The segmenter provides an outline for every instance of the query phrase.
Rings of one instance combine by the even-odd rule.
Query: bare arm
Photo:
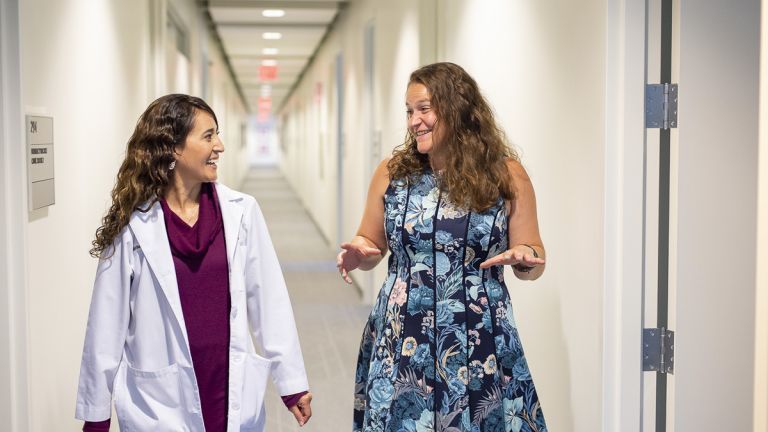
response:
[[[364,211],[359,227],[355,236],[348,242],[340,244],[342,249],[337,258],[337,267],[346,281],[351,283],[347,273],[357,268],[364,270],[369,270],[375,267],[387,252],[387,245],[384,227],[384,197],[389,181],[389,174],[387,168],[388,158],[379,164],[374,173],[370,183]]]
[[[522,165],[518,162],[510,159],[507,164],[509,174],[512,178],[516,191],[515,199],[508,203],[509,209],[509,218],[508,233],[509,249],[481,264],[482,269],[495,265],[512,265],[516,276],[520,279],[527,280],[534,280],[541,276],[545,268],[546,252],[541,239],[538,224],[535,193],[530,179]]]

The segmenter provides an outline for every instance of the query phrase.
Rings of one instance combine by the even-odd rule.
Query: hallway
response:
[[[239,189],[256,197],[263,212],[286,279],[292,302],[311,390],[313,394],[313,417],[304,428],[299,428],[294,418],[285,408],[271,383],[266,398],[267,430],[271,432],[284,432],[297,430],[326,432],[348,430],[352,421],[352,395],[359,338],[371,307],[362,303],[359,292],[355,287],[343,283],[335,267],[336,251],[329,248],[289,185],[277,169],[254,168],[248,174]]]
[[[467,100],[461,80],[435,79],[432,85],[410,77],[423,66],[436,63],[459,64],[474,80],[510,150],[517,155],[535,192],[535,217],[548,270],[531,282],[508,267],[503,271],[517,329],[550,432],[657,432],[656,421],[670,432],[709,431],[768,432],[768,85],[768,0],[708,1],[686,0],[519,0],[105,0],[0,0],[0,316],[0,432],[62,432],[82,429],[82,418],[105,420],[109,401],[105,392],[96,415],[76,414],[78,385],[98,260],[89,254],[95,234],[110,210],[111,192],[139,117],[152,101],[176,92],[201,98],[215,114],[216,128],[205,129],[219,134],[226,151],[216,162],[217,181],[258,199],[287,283],[313,399],[313,418],[301,429],[270,382],[265,398],[266,432],[300,431],[343,432],[352,430],[354,378],[361,333],[388,269],[384,262],[371,271],[351,271],[352,285],[345,284],[334,266],[339,243],[355,239],[377,166],[396,149],[428,153],[447,143],[456,167],[485,153],[460,138],[478,130],[477,98]],[[180,137],[160,149],[154,139],[141,141],[155,147],[146,160],[160,183],[175,169]],[[152,374],[190,364],[186,357],[176,354],[131,365],[133,350],[119,363]],[[417,112],[407,93],[412,84],[424,84],[427,96]],[[509,229],[508,249],[536,242]],[[416,139],[437,130],[432,149],[420,148]],[[148,265],[158,283],[167,262]],[[476,179],[483,163],[460,178]],[[418,112],[435,120],[422,129]],[[165,300],[175,301],[178,293],[171,284]],[[648,335],[673,335],[649,344]],[[112,432],[120,429],[112,410]],[[644,364],[654,356],[659,365]]]

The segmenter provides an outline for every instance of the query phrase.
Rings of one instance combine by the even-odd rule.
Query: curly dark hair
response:
[[[184,145],[187,136],[193,128],[196,114],[201,111],[210,114],[218,126],[216,115],[204,100],[196,97],[182,94],[170,94],[161,97],[151,103],[140,117],[133,133],[128,142],[125,157],[118,172],[115,184],[111,193],[112,204],[102,220],[102,225],[97,229],[90,253],[93,257],[109,258],[112,254],[111,246],[119,233],[128,223],[132,213],[136,210],[146,213],[163,194],[170,183],[170,165],[174,160],[174,150]],[[142,204],[147,204],[146,208],[141,208]]]
[[[445,147],[445,165],[440,176],[439,185],[452,203],[474,211],[483,211],[493,206],[500,196],[508,200],[514,199],[515,191],[507,166],[509,160],[520,160],[508,143],[505,133],[496,123],[491,107],[481,93],[475,80],[460,66],[446,61],[421,67],[411,74],[408,86],[417,83],[424,85],[429,93],[431,106],[443,131],[440,145]],[[404,143],[395,149],[387,167],[391,179],[414,179],[430,169],[428,155],[418,152],[416,139],[409,128]]]

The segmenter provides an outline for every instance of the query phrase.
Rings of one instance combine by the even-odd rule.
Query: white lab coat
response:
[[[147,213],[134,211],[128,224],[114,240],[114,256],[99,262],[91,302],[81,366],[75,416],[80,420],[98,421],[110,418],[113,398],[121,431],[204,431],[200,402],[178,290],[175,270],[160,203],[155,203]],[[309,389],[291,306],[279,263],[273,248],[262,213],[254,198],[216,184],[223,222],[229,270],[229,286],[231,299],[230,322],[228,431],[264,431],[263,400],[267,377],[271,374],[278,391],[283,395],[293,394]],[[253,340],[260,346],[263,357],[256,353]]]

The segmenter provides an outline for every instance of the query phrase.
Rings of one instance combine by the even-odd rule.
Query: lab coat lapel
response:
[[[225,240],[227,253],[227,257],[230,270],[232,269],[233,261],[239,235],[243,212],[242,207],[238,204],[243,198],[233,195],[229,189],[219,184],[216,184],[216,189],[219,200],[224,228]]]
[[[188,339],[180,298],[173,259],[167,234],[163,212],[160,203],[156,202],[146,214],[136,210],[130,220],[130,227],[135,236],[150,267],[153,271],[175,317],[180,324],[180,328],[186,340]]]

